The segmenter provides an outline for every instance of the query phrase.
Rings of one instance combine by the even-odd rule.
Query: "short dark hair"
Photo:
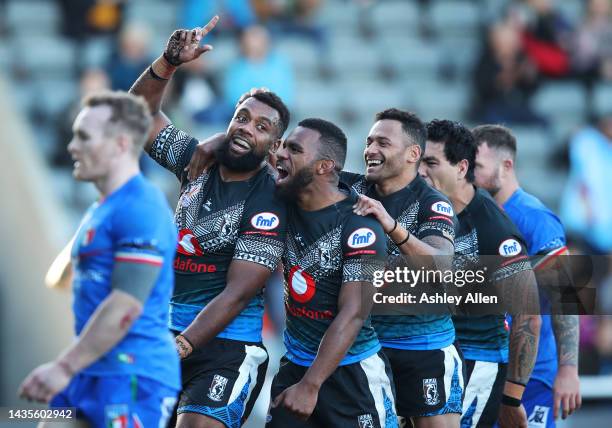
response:
[[[474,172],[477,149],[474,137],[469,129],[460,123],[455,121],[445,120],[433,120],[427,124],[427,140],[437,143],[444,143],[444,153],[447,160],[453,165],[455,165],[465,158],[468,162],[468,168],[465,176],[467,181],[471,183],[475,180]]]
[[[278,95],[273,92],[269,91],[263,92],[257,92],[251,95],[247,98],[245,100],[252,97],[274,109],[279,113],[280,120],[278,126],[278,138],[281,138],[287,129],[290,121],[290,113],[287,107]]]
[[[109,124],[117,126],[132,135],[136,152],[140,153],[148,136],[153,120],[148,105],[143,97],[134,95],[123,91],[102,91],[83,98],[82,105],[86,107],[108,106],[111,110],[111,115],[109,119]]]
[[[391,108],[377,113],[375,116],[375,121],[386,120],[395,120],[401,122],[403,131],[410,137],[414,144],[420,145],[421,153],[424,153],[426,141],[426,129],[424,123],[420,120],[416,114],[395,108]]]
[[[505,150],[509,152],[513,159],[515,158],[517,150],[517,144],[516,139],[509,129],[501,125],[487,124],[475,127],[472,131],[477,147],[486,142],[489,147],[498,150]]]
[[[323,158],[334,160],[337,172],[343,169],[346,157],[347,149],[347,138],[343,131],[336,125],[331,122],[317,118],[307,118],[298,123],[298,126],[308,128],[317,131],[321,136],[320,140],[321,142],[319,151],[319,155]]]

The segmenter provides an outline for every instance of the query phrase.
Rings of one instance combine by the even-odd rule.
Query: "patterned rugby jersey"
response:
[[[392,194],[382,197],[377,192],[373,183],[368,183],[363,175],[343,172],[341,176],[341,181],[351,186],[356,192],[380,201],[389,214],[408,231],[419,239],[429,236],[440,236],[453,243],[455,235],[456,219],[450,202],[442,193],[429,186],[422,177],[418,176],[404,188]],[[450,314],[432,314],[428,315],[373,315],[374,326],[383,346],[400,349],[419,350],[427,350],[440,349],[453,343],[455,336],[454,328]],[[387,253],[390,259],[400,255],[400,250],[387,235],[386,239]]]
[[[522,237],[512,222],[487,192],[477,188],[474,197],[470,203],[458,214],[459,226],[455,243],[455,251],[454,268],[458,269],[486,266],[485,277],[487,281],[499,281],[510,277],[519,272],[532,269],[527,257],[526,246]],[[466,359],[493,362],[508,362],[508,330],[504,315],[487,315],[485,316],[453,316],[457,337]],[[488,256],[486,262],[481,260],[480,256]]]
[[[259,264],[273,271],[279,263],[284,247],[286,223],[286,205],[275,196],[275,183],[270,170],[263,168],[256,175],[245,181],[223,182],[216,165],[193,181],[186,181],[184,171],[198,143],[196,139],[170,125],[160,132],[150,150],[151,157],[161,165],[175,174],[183,182],[174,218],[179,231],[179,240],[174,266],[176,282],[170,309],[170,328],[177,331],[183,331],[210,301],[222,292],[226,285],[226,276],[232,260],[241,260]],[[218,337],[246,341],[257,342],[261,340],[263,305],[263,293],[259,293],[241,313]]]
[[[382,227],[372,216],[364,217],[354,214],[352,206],[357,202],[357,195],[352,191],[347,198],[337,203],[317,211],[305,211],[296,206],[290,206],[286,249],[283,257],[285,284],[285,303],[287,315],[287,323],[284,339],[287,350],[287,357],[296,364],[310,366],[316,355],[323,336],[338,312],[338,300],[342,285],[349,282],[373,282],[374,271],[384,269],[386,247]],[[380,345],[375,332],[368,317],[340,365],[358,362],[378,352]],[[368,298],[368,294],[364,292],[364,298]]]

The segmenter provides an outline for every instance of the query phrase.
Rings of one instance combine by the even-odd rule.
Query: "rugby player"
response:
[[[176,128],[160,110],[164,91],[175,70],[182,64],[194,60],[213,47],[209,45],[200,46],[200,41],[216,24],[218,17],[214,17],[204,28],[175,31],[169,40],[164,53],[138,78],[130,92],[143,95],[148,102],[154,115],[154,131],[145,146],[146,152],[161,165],[175,174],[181,182],[180,196],[174,219],[179,229],[179,243],[174,264],[176,287],[170,303],[170,328],[175,332],[177,348],[181,356],[183,388],[177,408],[177,427],[238,427],[247,418],[263,384],[268,358],[267,353],[261,342],[263,307],[262,288],[279,262],[284,248],[286,221],[286,205],[274,195],[275,184],[265,158],[277,148],[289,121],[289,112],[281,99],[271,92],[256,93],[247,97],[237,106],[216,156],[219,164],[189,181],[185,169],[199,141]]]
[[[528,254],[532,256],[541,256],[538,262],[542,267],[558,256],[567,254],[566,241],[563,227],[558,217],[539,200],[521,188],[514,169],[517,149],[516,140],[509,129],[498,125],[483,125],[477,127],[472,131],[478,146],[475,169],[475,183],[480,187],[487,190],[513,221],[526,241]],[[528,415],[528,423],[541,427],[553,427],[560,412],[563,420],[581,405],[577,367],[578,363],[579,322],[578,315],[552,315],[542,315],[542,326],[536,363],[531,377],[523,395],[522,401]]]
[[[416,172],[425,147],[426,129],[420,119],[413,114],[395,109],[388,109],[377,114],[366,141],[364,156],[367,169],[365,175],[343,173],[341,179],[362,195],[355,207],[355,212],[362,215],[373,214],[379,219],[386,233],[387,256],[392,257],[401,255],[452,256],[456,222],[452,207],[445,196],[428,185]],[[412,420],[416,427],[458,427],[463,389],[463,368],[462,357],[454,345],[455,332],[450,314],[431,315],[373,315],[373,323],[391,365],[397,393],[396,399],[398,415]]]
[[[486,275],[490,281],[494,281],[500,289],[525,297],[524,308],[528,308],[529,297],[537,296],[535,280],[522,238],[511,221],[484,190],[475,188],[473,184],[476,152],[474,137],[469,130],[459,123],[446,120],[434,120],[427,125],[427,144],[419,172],[430,183],[449,197],[458,216],[459,226],[455,242],[455,268],[462,269],[477,259],[476,266],[480,264],[487,267]],[[499,417],[501,427],[527,427],[527,421],[524,408],[519,405],[523,390],[529,379],[535,360],[541,320],[539,315],[515,315],[515,327],[508,336],[504,314],[465,317],[459,316],[454,317],[458,340],[466,360],[467,378],[461,423],[461,427],[491,427]],[[480,257],[498,255],[493,263],[485,261]]]
[[[76,407],[78,418],[95,427],[121,426],[164,426],[173,409],[180,386],[179,363],[173,339],[168,330],[168,306],[174,282],[172,267],[177,234],[165,196],[140,175],[138,160],[152,123],[152,119],[145,101],[127,93],[99,93],[84,100],[83,107],[73,125],[74,137],[67,148],[75,161],[73,174],[76,180],[93,182],[100,193],[100,200],[91,206],[78,229],[72,248],[73,285],[76,340],[54,361],[38,367],[21,383],[20,394],[25,398],[50,403],[50,407]]]
[[[287,322],[284,338],[287,352],[272,383],[272,405],[266,426],[276,428],[297,427],[398,427],[390,369],[370,321],[374,271],[383,269],[386,257],[385,236],[380,224],[371,216],[365,217],[352,213],[358,195],[347,187],[338,185],[339,175],[345,161],[347,140],[343,132],[336,125],[321,119],[305,119],[290,133],[277,153],[277,194],[289,202],[288,211],[287,246],[283,257]]]

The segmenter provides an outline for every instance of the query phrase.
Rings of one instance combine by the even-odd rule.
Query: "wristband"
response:
[[[176,336],[175,341],[177,344],[179,348],[183,349],[186,353],[185,357],[189,356],[193,351],[194,347],[190,340],[188,338],[181,334],[180,334]],[[185,343],[190,346],[188,347],[191,349],[184,349],[186,348]],[[183,341],[185,342],[184,344]]]
[[[405,244],[409,239],[411,235],[409,231],[407,231],[407,237],[405,239],[398,243],[394,243],[396,244],[398,248]]]
[[[168,81],[169,79],[164,78],[160,76],[155,73],[152,67],[152,65],[150,65],[148,70],[151,77],[156,80],[163,81]]]
[[[516,381],[506,379],[506,383],[507,382],[524,387],[525,389],[527,385],[524,383]]]
[[[398,223],[397,220],[394,219],[394,225],[392,229],[388,232],[387,233],[387,234],[391,234],[397,227]]]
[[[508,406],[515,407],[520,407],[521,405],[521,400],[511,396],[504,394],[503,393],[501,403]]]

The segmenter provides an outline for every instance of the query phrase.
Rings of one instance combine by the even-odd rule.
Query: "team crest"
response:
[[[112,405],[107,405],[105,408],[105,428],[128,428],[129,417],[128,404],[114,404]]]
[[[432,406],[436,405],[440,402],[438,390],[437,385],[437,378],[428,378],[423,380],[423,394],[426,404]]]
[[[332,247],[331,243],[327,242],[320,242],[318,245],[319,256],[319,260],[320,268],[324,270],[329,270],[333,269],[332,251]]]
[[[230,238],[234,230],[234,227],[231,216],[230,214],[224,214],[221,220],[220,231],[220,237],[226,239]]]
[[[223,396],[228,379],[220,375],[214,375],[213,380],[209,389],[208,396],[211,400],[216,401],[222,401]]]
[[[358,424],[359,428],[374,428],[374,424],[373,419],[371,414],[365,414],[363,415],[359,415],[358,418]]]
[[[540,406],[536,405],[528,419],[529,428],[545,428],[547,425],[548,414],[551,408],[544,406]]]

